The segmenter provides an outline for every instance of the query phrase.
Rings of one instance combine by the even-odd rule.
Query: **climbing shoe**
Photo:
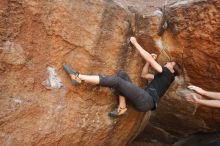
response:
[[[80,78],[79,77],[79,73],[69,67],[68,65],[64,64],[63,67],[65,71],[69,74],[72,80],[72,84],[75,86],[80,83],[82,82]]]
[[[114,111],[110,112],[109,115],[111,117],[116,117],[120,116],[125,115],[127,116],[128,114],[126,106],[125,108],[117,107]]]

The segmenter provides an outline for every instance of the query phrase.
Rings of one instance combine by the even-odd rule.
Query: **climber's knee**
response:
[[[127,73],[125,71],[121,70],[117,73],[117,76],[127,81],[131,82],[131,80]]]

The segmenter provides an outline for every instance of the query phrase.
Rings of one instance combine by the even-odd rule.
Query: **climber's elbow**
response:
[[[143,78],[149,80],[153,80],[154,79],[154,75],[152,74],[148,74],[150,73],[146,74],[141,74],[141,78]]]

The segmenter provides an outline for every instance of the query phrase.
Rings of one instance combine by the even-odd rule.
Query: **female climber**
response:
[[[145,59],[146,63],[143,69],[142,73],[142,77],[149,80],[152,80],[149,85],[148,85],[143,89],[138,87],[132,83],[129,77],[126,72],[119,72],[117,76],[95,75],[85,75],[77,72],[66,65],[64,65],[64,69],[70,76],[73,84],[75,85],[83,81],[101,86],[106,87],[114,88],[119,94],[119,106],[114,111],[109,113],[109,115],[114,117],[125,114],[127,109],[126,107],[125,98],[131,101],[131,102],[137,110],[141,112],[145,112],[156,109],[157,103],[159,102],[159,98],[163,96],[173,81],[175,76],[177,76],[181,73],[181,69],[180,65],[176,62],[168,62],[163,66],[159,65],[155,60],[156,56],[150,54],[141,47],[137,42],[135,37],[130,37],[130,41],[135,47],[141,56]],[[148,74],[148,68],[150,64],[158,73],[154,76],[153,74]]]
[[[196,92],[201,95],[208,97],[210,99],[200,99],[194,94],[189,94],[189,95],[185,97],[187,101],[191,102],[192,103],[199,104],[212,107],[220,108],[220,92],[215,92],[207,91],[199,87],[193,85],[189,85],[191,86],[188,86],[188,88]]]

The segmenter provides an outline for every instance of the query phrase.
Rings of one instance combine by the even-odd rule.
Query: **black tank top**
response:
[[[162,97],[165,93],[171,84],[174,80],[174,74],[166,67],[162,67],[162,72],[155,75],[154,78],[146,88],[145,86],[146,91],[148,88],[152,88],[156,90],[159,97]]]

